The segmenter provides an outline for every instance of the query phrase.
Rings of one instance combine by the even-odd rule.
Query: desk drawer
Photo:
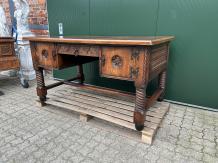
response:
[[[103,47],[102,50],[100,66],[101,68],[101,76],[126,80],[130,80],[131,81],[139,77],[143,72],[143,68],[144,56],[144,52],[143,48],[139,47]]]
[[[100,55],[100,50],[99,46],[89,45],[80,45],[64,44],[59,44],[58,47],[58,54],[65,54],[77,56],[79,55],[80,56],[99,57]]]
[[[44,67],[47,68],[54,68],[57,64],[57,55],[55,49],[54,44],[44,43],[37,43],[36,45],[36,49],[35,56],[33,56],[33,61],[38,63],[36,64],[42,66]],[[33,52],[32,54],[34,54]]]

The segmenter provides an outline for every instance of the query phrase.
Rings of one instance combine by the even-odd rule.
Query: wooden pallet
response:
[[[110,97],[92,93],[93,92],[81,90],[80,88],[65,85],[64,88],[57,90],[54,92],[49,94],[46,103],[52,105],[62,108],[69,109],[80,113],[80,120],[84,121],[88,121],[92,117],[96,117],[116,124],[127,128],[135,130],[135,127],[133,121],[133,115],[135,103],[118,99]],[[169,103],[161,102],[157,102],[155,105],[148,109],[146,116],[145,127],[143,131],[141,131],[142,135],[141,140],[146,143],[151,144],[159,126],[164,116],[167,112],[169,108]]]

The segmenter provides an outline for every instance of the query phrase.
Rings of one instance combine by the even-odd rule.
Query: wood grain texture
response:
[[[118,98],[113,98],[106,96],[100,95],[96,95],[95,92],[88,92],[84,91],[79,88],[70,86],[61,86],[63,87],[48,95],[48,99],[45,103],[52,105],[71,110],[75,111],[80,113],[80,119],[87,122],[90,116],[96,117],[107,121],[113,123],[120,125],[127,128],[135,130],[135,126],[133,122],[133,115],[135,108],[135,104],[132,102],[123,101]],[[148,110],[145,117],[144,128],[141,133],[142,133],[142,142],[146,143],[151,144],[160,125],[164,116],[169,108],[169,103],[157,103],[150,108]],[[49,107],[49,105],[46,106]]]
[[[53,88],[62,84],[67,84],[80,86],[82,88],[88,88],[97,92],[107,92],[108,94],[126,97],[130,97],[129,94],[122,94],[118,92],[113,93],[107,90],[101,90],[92,86],[83,85],[84,77],[82,66],[82,64],[94,61],[99,59],[100,76],[104,77],[124,80],[133,81],[136,87],[135,104],[135,108],[133,116],[124,119],[128,121],[134,122],[137,130],[142,130],[144,126],[145,116],[148,108],[163,94],[163,90],[158,90],[152,95],[150,99],[146,99],[146,89],[149,81],[159,76],[166,70],[167,66],[169,42],[175,37],[168,36],[150,37],[114,37],[92,36],[82,36],[78,37],[64,38],[48,37],[30,37],[25,39],[30,40],[32,52],[34,67],[37,71],[41,68],[47,69],[60,68],[72,66],[78,66],[78,72],[77,76],[80,80],[79,84],[64,82],[54,85],[55,84],[38,89],[38,94],[40,98],[44,97],[43,93],[45,88]],[[66,103],[65,105],[79,105],[72,99],[61,99],[60,97],[59,102]],[[161,83],[160,87],[163,88],[165,84],[164,80],[166,75],[162,75]],[[102,115],[104,111],[108,113],[110,112],[96,106],[95,107]],[[114,117],[123,117],[118,113],[114,113]],[[38,82],[40,83],[43,79],[39,78]],[[87,105],[86,103],[85,108],[92,107]]]
[[[167,69],[168,55],[169,44],[167,43],[164,44],[156,45],[152,47],[150,51],[151,55],[149,69],[149,80],[153,80],[155,77],[159,76],[160,73]]]
[[[0,37],[0,70],[18,69],[19,69],[20,66],[19,61],[16,55],[15,56],[14,42],[15,40],[13,38],[9,37]]]
[[[14,57],[16,56],[11,56],[9,57],[0,57],[0,69],[1,71],[5,70],[14,69],[19,69],[20,66],[18,58]]]
[[[57,49],[58,54],[65,54],[77,56],[79,55],[82,56],[99,57],[100,55],[100,50],[99,46],[93,46],[79,45],[63,44],[58,44],[57,47],[58,51]]]
[[[24,40],[34,41],[41,42],[46,42],[65,43],[84,44],[88,44],[111,45],[147,45],[147,46],[151,45],[155,45],[163,43],[168,42],[174,39],[174,37],[172,36],[159,36],[155,37],[149,36],[151,37],[141,36],[97,36],[85,36],[65,37],[49,37],[44,36],[40,37],[25,37]]]
[[[100,63],[101,70],[100,71],[101,76],[113,78],[120,78],[128,80],[130,77],[130,67],[133,67],[135,63],[131,62],[131,49],[124,47],[103,47],[102,50],[102,56],[100,56],[104,59],[104,63],[102,63],[103,61]]]

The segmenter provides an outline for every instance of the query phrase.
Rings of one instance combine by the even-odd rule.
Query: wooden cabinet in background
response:
[[[0,71],[5,70],[15,69],[19,69],[19,61],[15,54],[14,46],[14,42],[15,40],[11,37],[0,37]]]

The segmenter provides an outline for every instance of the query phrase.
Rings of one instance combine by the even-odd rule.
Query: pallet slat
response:
[[[121,113],[111,111],[106,108],[99,107],[94,105],[90,103],[90,104],[81,103],[75,100],[71,100],[64,98],[65,99],[56,96],[56,100],[53,95],[51,98],[51,100],[62,103],[68,104],[72,106],[77,106],[83,108],[87,108],[85,109],[95,111],[100,113],[105,114],[121,119],[131,122],[132,122],[132,118],[131,116],[127,116],[123,114],[119,114]]]
[[[63,86],[61,89],[57,90],[53,93],[48,95],[48,99],[45,104],[47,104],[67,109],[75,111],[80,113],[80,119],[87,122],[90,117],[96,117],[116,124],[130,129],[135,130],[135,126],[133,122],[133,115],[135,104],[132,102],[125,101],[101,95],[93,94],[90,91],[88,92],[75,87],[69,86]],[[142,135],[142,141],[146,143],[151,144],[154,137],[161,123],[164,116],[167,112],[169,108],[169,103],[163,102],[158,102],[148,109],[147,110],[145,120],[146,118],[145,124],[144,122],[145,128],[141,131]]]

